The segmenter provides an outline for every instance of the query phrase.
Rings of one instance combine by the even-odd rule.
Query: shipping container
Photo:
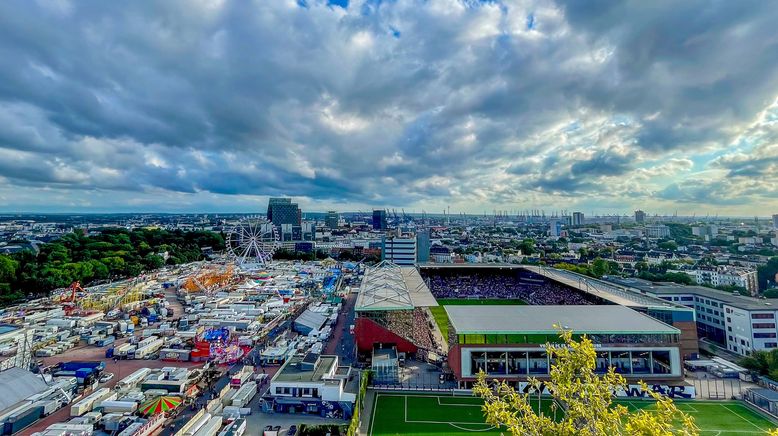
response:
[[[47,400],[43,400],[37,401],[34,405],[42,408],[42,415],[47,416],[53,413],[61,407],[63,403],[58,399],[49,399]]]
[[[95,404],[111,397],[116,398],[116,394],[112,394],[109,388],[101,388],[71,406],[70,417],[80,416],[92,410]]]
[[[80,368],[95,368],[99,371],[105,370],[105,362],[101,361],[71,361],[69,362],[64,362],[60,363],[60,369],[64,371],[74,371]]]
[[[159,353],[161,360],[172,361],[190,361],[190,350],[174,349],[167,348],[165,349],[161,349]]]
[[[105,400],[96,405],[95,407],[100,409],[104,413],[133,413],[138,407],[138,403],[131,401],[127,401]]]
[[[103,347],[111,344],[114,343],[115,339],[113,336],[108,336],[106,337],[101,339],[96,342],[97,347]]]
[[[20,431],[28,427],[41,418],[43,410],[43,407],[31,404],[10,416],[7,417],[3,425],[3,435],[11,435]]]
[[[257,393],[257,383],[252,381],[244,383],[232,398],[232,406],[242,408],[247,406]]]
[[[215,436],[218,432],[222,425],[222,420],[221,416],[213,416],[202,426],[198,430],[193,436]]]

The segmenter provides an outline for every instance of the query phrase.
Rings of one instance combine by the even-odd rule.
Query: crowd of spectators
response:
[[[436,350],[440,348],[440,344],[434,339],[426,317],[422,309],[418,308],[411,311],[391,311],[385,312],[384,324],[387,329],[404,338],[420,348],[427,350]]]
[[[465,274],[452,274],[448,272],[437,273],[432,271],[428,271],[423,274],[429,288],[435,298],[468,298],[491,299],[518,299],[532,305],[579,305],[596,304],[598,298],[541,277],[523,276],[514,271],[508,272],[469,272]]]

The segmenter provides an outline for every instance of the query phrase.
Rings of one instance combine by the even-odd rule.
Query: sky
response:
[[[112,2],[101,0],[7,0],[0,2],[0,212],[257,212],[265,210],[268,196],[293,196],[306,211],[353,211],[387,207],[427,213],[512,211],[534,209],[613,213],[633,212],[762,216],[778,212],[778,4],[768,1],[679,1],[275,0],[188,0]]]

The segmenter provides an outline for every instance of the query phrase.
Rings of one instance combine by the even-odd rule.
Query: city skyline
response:
[[[765,2],[599,3],[595,6],[575,2],[337,1],[222,2],[216,1],[116,4],[62,1],[54,2],[7,1],[0,4],[0,213],[97,213],[116,212],[225,213],[265,211],[269,197],[292,196],[303,211],[366,211],[383,208],[438,214],[445,209],[477,215],[506,210],[534,210],[631,214],[635,210],[672,215],[769,217],[778,211],[778,44],[772,34],[778,11]]]

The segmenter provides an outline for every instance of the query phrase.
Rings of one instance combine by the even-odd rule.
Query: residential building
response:
[[[334,229],[338,228],[339,222],[339,214],[335,211],[328,211],[325,217],[325,226],[330,229]]]
[[[708,285],[715,287],[724,286],[737,286],[745,289],[751,295],[756,295],[758,292],[758,278],[756,269],[727,266],[711,267],[699,268],[685,272],[694,279],[697,284]]]
[[[584,213],[580,212],[574,212],[573,211],[571,224],[574,226],[580,226],[584,224]]]
[[[280,224],[280,239],[282,242],[291,241],[315,241],[316,233],[315,223],[307,221],[302,223],[302,225],[284,224]]]
[[[382,210],[373,210],[372,224],[373,230],[383,230],[387,229],[387,217],[386,210],[380,209]]]
[[[636,223],[644,223],[645,221],[646,215],[644,211],[640,210],[636,210],[634,213]]]
[[[344,419],[350,419],[353,414],[359,383],[359,375],[352,372],[351,366],[339,366],[338,355],[321,355],[310,352],[304,355],[295,355],[288,359],[271,379],[269,389],[264,397],[263,410],[267,412],[272,411],[279,413],[303,413],[320,415],[335,414],[339,415]]]
[[[382,259],[398,265],[411,266],[415,264],[417,255],[416,244],[417,241],[415,236],[384,236],[382,239]]]
[[[557,238],[561,236],[562,230],[562,223],[558,220],[553,220],[549,221],[549,236]]]
[[[645,227],[645,234],[648,238],[652,238],[657,239],[670,237],[670,230],[668,226],[662,224],[658,225],[650,225]]]
[[[432,245],[430,248],[430,257],[433,262],[438,263],[451,263],[453,260],[451,250],[447,247],[443,245]]]

